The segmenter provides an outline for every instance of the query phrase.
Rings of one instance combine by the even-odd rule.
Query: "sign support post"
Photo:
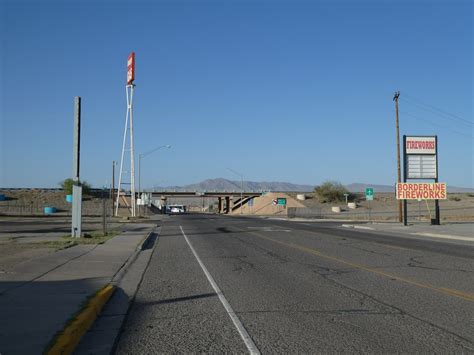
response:
[[[365,194],[366,200],[368,203],[368,211],[369,223],[371,223],[371,202],[374,198],[374,189],[371,187],[367,187],[365,190]]]
[[[107,186],[105,185],[103,186],[102,197],[102,228],[103,236],[105,237],[107,234],[107,218],[106,201],[107,195],[106,197],[106,192]]]
[[[74,131],[73,154],[73,187],[72,191],[73,195],[72,206],[71,232],[71,236],[75,238],[81,237],[82,233],[82,187],[80,183],[80,138],[81,116],[81,97],[75,97],[74,104]]]
[[[436,199],[435,202],[435,218],[434,223],[431,221],[433,225],[440,225],[440,214],[439,203],[439,199]],[[435,182],[438,183],[438,151],[437,136],[435,136],[436,142],[436,175]]]
[[[133,52],[128,56],[127,67],[127,83],[126,87],[127,107],[121,157],[119,181],[116,202],[115,216],[118,216],[119,209],[121,196],[125,204],[129,207],[132,218],[136,216],[136,206],[135,183],[134,154],[133,118],[133,94],[135,85],[133,85],[135,69],[135,53]],[[130,171],[130,182],[123,182],[124,164],[124,156],[126,151],[130,153]],[[129,205],[126,199],[126,190],[122,188],[122,185],[130,185],[130,203]],[[127,138],[127,132],[129,137],[129,147],[126,146]]]
[[[371,223],[371,204],[369,199],[368,203],[369,213],[369,223]]]
[[[407,167],[406,148],[406,135],[404,135],[403,138],[403,160],[404,164],[403,175],[403,182],[406,183],[407,179]],[[403,199],[403,222],[404,226],[408,226],[408,216],[407,212],[408,207],[407,203],[407,199]]]

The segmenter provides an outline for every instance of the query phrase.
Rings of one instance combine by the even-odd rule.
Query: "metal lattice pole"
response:
[[[133,83],[130,87],[130,103],[129,107],[130,115],[130,149],[131,171],[131,201],[132,217],[136,217],[136,211],[135,180],[134,157],[134,147],[133,124],[133,98],[134,86]]]
[[[117,216],[120,205],[120,199],[122,191],[125,196],[125,191],[122,187],[124,184],[123,180],[124,166],[124,160],[125,152],[128,150],[130,151],[130,187],[131,195],[130,204],[131,216],[134,217],[136,216],[135,192],[134,161],[134,150],[133,127],[133,93],[135,85],[131,84],[126,86],[127,108],[122,148],[120,168],[119,180],[116,203],[115,215]],[[129,132],[130,147],[126,150],[127,134]]]

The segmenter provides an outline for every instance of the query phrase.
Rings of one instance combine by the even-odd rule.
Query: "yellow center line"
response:
[[[328,255],[324,254],[318,250],[296,244],[283,242],[266,236],[257,232],[247,231],[243,231],[252,234],[260,238],[268,240],[279,244],[314,255],[359,269],[396,280],[422,288],[427,289],[443,294],[463,299],[474,303],[474,294],[468,293],[453,289],[436,287],[432,285],[419,282],[393,274],[375,269],[365,265],[352,262]]]

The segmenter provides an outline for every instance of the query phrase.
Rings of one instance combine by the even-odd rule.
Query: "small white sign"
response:
[[[407,179],[436,179],[437,175],[436,159],[436,155],[407,155]]]

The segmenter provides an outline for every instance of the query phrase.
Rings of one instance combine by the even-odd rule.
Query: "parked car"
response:
[[[184,214],[186,211],[185,206],[181,205],[170,205],[169,208],[169,214]]]

